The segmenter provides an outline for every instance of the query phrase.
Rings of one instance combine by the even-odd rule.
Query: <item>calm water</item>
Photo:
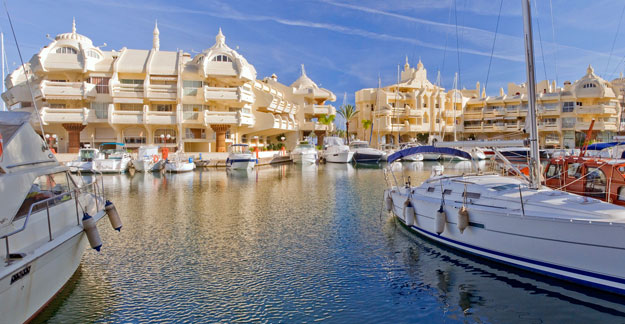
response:
[[[405,323],[410,322],[446,323],[462,322],[481,323],[625,322],[625,300],[590,295],[585,291],[466,257],[432,244],[404,230],[386,213],[380,214],[385,183],[382,170],[375,168],[355,168],[350,165],[322,165],[303,169],[295,166],[267,167],[248,172],[228,173],[222,170],[197,171],[193,173],[163,176],[147,174],[104,176],[108,196],[116,204],[125,224],[120,234],[112,230],[107,219],[98,224],[105,244],[101,253],[86,251],[80,268],[66,288],[36,321],[53,323],[120,322],[271,322]],[[414,183],[429,176],[431,164],[416,163],[405,166]],[[462,171],[462,165],[447,165],[446,170]]]

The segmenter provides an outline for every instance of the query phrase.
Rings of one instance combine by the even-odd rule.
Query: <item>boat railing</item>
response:
[[[30,205],[28,212],[25,217],[22,227],[4,235],[0,236],[0,240],[4,239],[6,248],[6,261],[10,260],[11,258],[9,243],[9,237],[21,232],[26,229],[29,220],[32,214],[40,211],[45,208],[47,215],[47,224],[49,237],[49,241],[53,240],[50,212],[50,207],[62,202],[65,202],[74,199],[77,225],[80,225],[80,210],[85,211],[83,207],[78,200],[79,194],[86,192],[90,192],[94,195],[96,207],[96,211],[103,210],[105,206],[99,199],[104,200],[104,190],[102,178],[102,174],[100,171],[100,181],[98,181],[98,175],[96,174],[95,180],[89,183],[73,189],[36,202]],[[101,187],[98,182],[102,183]]]

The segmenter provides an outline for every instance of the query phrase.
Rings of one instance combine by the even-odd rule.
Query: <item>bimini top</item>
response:
[[[448,155],[461,157],[466,159],[471,160],[472,158],[470,154],[464,151],[452,148],[441,147],[427,146],[418,146],[404,149],[396,152],[390,155],[387,160],[388,163],[391,163],[401,158],[419,153],[435,153]]]
[[[230,146],[237,147],[246,147],[250,145],[246,144],[233,144]]]
[[[588,145],[587,150],[601,150],[612,147],[620,145],[625,145],[625,142],[609,142],[607,143],[596,143]]]
[[[111,142],[108,142],[100,144],[100,146],[106,145],[110,145],[125,146],[125,144],[123,143]]]

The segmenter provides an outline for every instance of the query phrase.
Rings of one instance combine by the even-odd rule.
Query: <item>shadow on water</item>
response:
[[[79,284],[83,275],[82,271],[82,265],[79,265],[76,271],[65,285],[52,301],[44,308],[42,312],[35,317],[30,323],[36,324],[41,323],[46,323],[48,319],[52,317],[60,310],[63,305],[70,297],[74,292]]]

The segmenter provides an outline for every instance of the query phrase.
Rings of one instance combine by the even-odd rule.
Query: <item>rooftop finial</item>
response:
[[[589,64],[588,68],[587,69],[587,74],[593,74],[594,72],[594,71],[593,67]]]
[[[423,67],[423,65],[420,56],[419,59],[417,66],[417,69],[422,69]]]
[[[72,33],[76,34],[74,33],[76,33],[76,28],[75,17],[73,17],[72,28]]]
[[[221,28],[219,28],[219,31],[216,37],[216,43],[219,45],[224,45],[225,43],[225,37],[222,32]]]
[[[155,26],[153,32],[153,49],[157,50],[157,52],[160,48],[160,40],[159,35],[160,33],[157,26],[157,19],[155,22]]]
[[[306,74],[304,64],[301,64],[301,74],[302,76],[306,76]]]

